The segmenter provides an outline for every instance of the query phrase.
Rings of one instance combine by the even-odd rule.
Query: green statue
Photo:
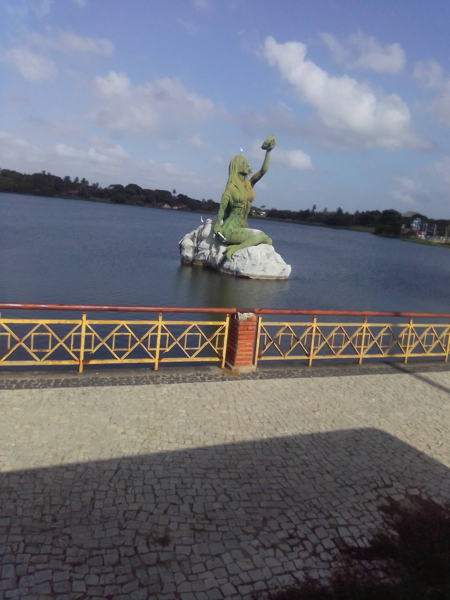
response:
[[[270,153],[277,143],[273,136],[269,136],[262,145],[262,149],[267,151],[261,169],[249,181],[246,177],[253,172],[249,167],[248,160],[242,155],[235,156],[231,161],[229,167],[229,178],[221,202],[216,222],[213,231],[228,247],[226,254],[228,259],[238,250],[263,243],[271,245],[273,241],[262,232],[257,233],[253,230],[248,228],[247,220],[254,197],[253,188],[268,170],[270,157]]]

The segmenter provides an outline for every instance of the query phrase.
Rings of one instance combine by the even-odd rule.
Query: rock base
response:
[[[245,248],[234,253],[230,260],[226,256],[227,246],[221,243],[213,234],[212,220],[208,219],[205,223],[190,233],[185,235],[179,243],[182,263],[208,267],[212,268],[227,274],[254,279],[287,279],[291,272],[291,266],[287,264],[272,246],[266,244]],[[259,229],[252,232],[259,233]]]

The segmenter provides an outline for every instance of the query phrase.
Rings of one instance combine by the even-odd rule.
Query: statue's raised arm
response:
[[[261,168],[256,174],[254,174],[250,180],[250,184],[254,187],[254,186],[265,174],[268,170],[270,161],[270,153],[276,145],[276,141],[274,136],[270,135],[264,142],[261,147],[262,149],[266,151],[265,159]]]

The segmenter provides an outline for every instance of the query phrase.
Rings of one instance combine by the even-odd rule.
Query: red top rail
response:
[[[52,304],[7,303],[0,303],[0,310],[14,309],[37,310],[52,310],[71,311],[94,312],[144,312],[153,313],[157,312],[188,313],[207,313],[234,314],[239,311],[235,308],[198,308],[176,307],[153,307],[133,306],[101,305],[74,305]]]
[[[365,316],[418,318],[450,318],[450,313],[393,312],[362,311],[322,310],[282,309],[238,308],[199,308],[177,307],[122,306],[112,305],[75,305],[53,304],[9,303],[0,303],[0,310],[20,309],[23,310],[51,310],[70,311],[93,312],[130,312],[153,313],[157,312],[172,313],[204,313],[233,314],[247,312],[251,312],[256,314],[289,315],[332,316]]]

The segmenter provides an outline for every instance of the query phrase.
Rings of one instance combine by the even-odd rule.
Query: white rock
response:
[[[227,246],[220,243],[219,239],[213,235],[212,219],[207,219],[205,223],[184,237],[179,243],[182,263],[198,265],[214,268],[224,273],[256,279],[287,279],[291,272],[291,266],[286,264],[280,255],[270,245],[264,244],[245,248],[234,253],[231,259],[227,259],[226,254]],[[259,233],[259,229],[252,232]]]

